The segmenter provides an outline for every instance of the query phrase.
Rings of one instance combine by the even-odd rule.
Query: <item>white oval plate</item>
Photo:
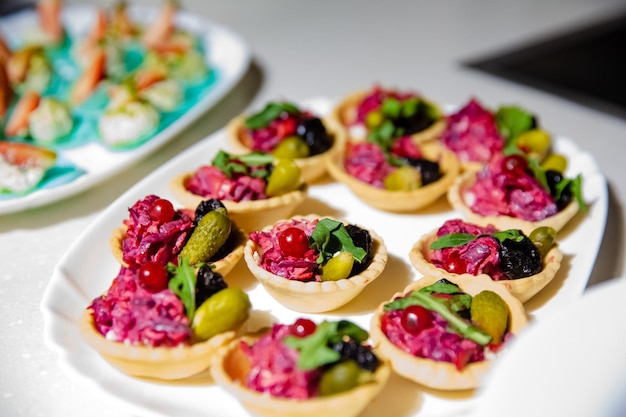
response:
[[[151,382],[126,376],[111,367],[81,340],[77,327],[77,320],[90,301],[107,289],[120,268],[111,253],[108,241],[111,233],[128,215],[127,208],[148,194],[155,194],[175,201],[168,188],[168,181],[177,174],[192,170],[204,163],[208,163],[219,149],[227,150],[226,133],[222,129],[181,154],[134,186],[109,206],[77,240],[57,265],[43,299],[41,307],[45,319],[44,336],[46,344],[58,354],[61,366],[82,381],[87,381],[112,398],[122,402],[129,411],[151,416],[182,415],[193,417],[248,415],[238,402],[212,383],[206,374],[173,384]],[[302,315],[316,320],[346,318],[368,329],[373,308],[420,276],[408,262],[408,252],[420,236],[456,216],[443,197],[436,205],[418,214],[397,215],[376,210],[363,204],[342,184],[327,180],[310,186],[308,199],[300,205],[297,214],[315,213],[337,217],[371,228],[383,237],[391,256],[384,273],[350,304],[329,314],[299,314],[287,309],[272,299],[255,280],[241,261],[227,277],[228,284],[248,291],[254,310],[251,327],[268,324],[270,320],[289,322]],[[585,215],[579,214],[560,234],[560,246],[565,256],[564,267],[544,290],[526,304],[532,318],[540,321],[579,298],[583,292],[594,264],[604,231],[608,205],[606,182],[592,156],[576,147],[572,140],[556,138],[556,149],[567,156],[570,162],[569,176],[582,172],[585,199],[590,202],[590,211]],[[385,389],[370,405],[363,415],[421,416],[457,416],[469,412],[478,398],[475,391],[444,393],[426,389],[394,375]],[[329,99],[318,99],[307,102],[307,106],[318,114],[325,114],[333,104]]]
[[[0,199],[0,214],[16,212],[45,205],[71,196],[94,186],[113,176],[154,151],[175,137],[180,132],[213,106],[241,79],[250,62],[250,50],[239,35],[224,27],[182,10],[175,16],[178,26],[197,34],[203,44],[207,62],[211,68],[215,69],[218,77],[200,100],[181,116],[140,146],[129,151],[111,151],[95,141],[75,149],[59,151],[59,158],[72,162],[85,172],[72,181],[52,188],[43,188],[23,196]],[[78,5],[66,5],[61,16],[67,31],[75,37],[79,37],[86,33],[95,16],[96,10],[94,6]],[[25,10],[0,19],[0,25],[9,43],[14,45],[20,43],[24,33],[36,25],[36,15],[33,10]],[[130,5],[128,12],[133,21],[145,22],[154,17],[159,9]]]

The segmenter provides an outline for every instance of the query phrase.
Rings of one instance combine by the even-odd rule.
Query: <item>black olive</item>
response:
[[[436,162],[421,158],[411,158],[408,157],[404,158],[399,158],[404,161],[409,165],[419,170],[421,174],[422,186],[424,186],[434,182],[440,179],[442,175],[439,164]]]
[[[556,200],[557,207],[559,211],[563,209],[571,202],[573,198],[573,194],[571,184],[567,184],[561,192],[558,199],[556,199],[557,193],[557,184],[566,179],[565,178],[562,173],[552,170],[548,170],[545,172],[546,180],[550,190],[550,193]]]
[[[505,276],[509,279],[517,279],[527,277],[539,273],[543,268],[543,263],[541,255],[534,243],[528,237],[524,236],[519,242],[513,239],[506,239],[501,242],[500,249],[500,265]]]
[[[219,199],[213,198],[212,199],[204,200],[200,202],[195,211],[195,217],[194,222],[196,226],[199,223],[203,216],[212,211],[218,208],[226,208]]]
[[[350,276],[355,275],[365,270],[373,258],[373,247],[371,235],[368,231],[355,225],[347,225],[346,230],[352,239],[355,246],[362,248],[366,253],[366,255],[361,262],[355,262],[351,271]]]
[[[379,360],[371,350],[371,349],[357,343],[350,339],[349,341],[340,341],[332,346],[332,349],[339,353],[341,356],[340,361],[351,359],[356,361],[360,368],[372,372],[374,372],[378,366]]]
[[[333,146],[333,139],[331,135],[329,135],[325,127],[320,119],[316,117],[311,117],[309,118],[303,118],[298,125],[296,131],[297,135],[303,139],[309,148],[310,155],[316,155],[325,152]]]
[[[205,265],[199,268],[197,275],[196,292],[195,302],[197,307],[201,305],[203,302],[214,294],[223,289],[228,288],[221,274],[212,270],[212,269],[209,265]]]

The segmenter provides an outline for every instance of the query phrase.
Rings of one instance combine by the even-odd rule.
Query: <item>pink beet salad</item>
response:
[[[447,126],[441,138],[444,145],[455,153],[461,162],[477,162],[486,163],[495,155],[501,154],[505,143],[505,138],[500,134],[496,121],[495,115],[485,108],[475,99],[471,99],[464,107],[447,117]]]
[[[122,222],[127,227],[126,236],[122,242],[123,261],[130,267],[136,267],[150,261],[154,261],[166,266],[170,262],[177,263],[177,256],[194,229],[193,212],[188,210],[174,210],[171,203],[155,195],[148,195],[129,208],[129,217]],[[161,207],[166,207],[162,212]]]
[[[436,283],[419,290],[413,291],[386,304],[381,319],[381,328],[386,337],[398,348],[414,356],[441,362],[448,362],[454,364],[458,370],[462,370],[469,364],[485,360],[491,352],[495,352],[510,335],[505,328],[495,334],[491,331],[483,329],[471,319],[472,296],[461,291],[457,285],[449,281],[442,279]]]
[[[486,167],[476,174],[476,182],[465,191],[464,199],[472,211],[483,216],[494,216],[503,215],[530,221],[539,221],[554,215],[568,205],[575,197],[581,208],[585,206],[581,192],[581,175],[572,180],[565,178],[562,173],[554,171],[545,171],[532,159],[528,159],[518,154],[495,157]]]
[[[388,148],[373,142],[347,143],[344,161],[344,166],[348,174],[357,179],[378,188],[391,190],[412,189],[427,185],[439,179],[442,175],[438,163],[424,158],[422,152],[408,135],[392,140]],[[399,167],[413,168],[417,173],[415,180],[409,179],[410,175],[400,175]]]
[[[344,225],[340,222],[332,219],[326,218],[311,220],[303,218],[279,222],[274,225],[269,231],[255,231],[250,234],[249,238],[259,246],[259,265],[269,272],[287,279],[302,281],[322,281],[328,279],[324,274],[324,265],[339,252],[349,253],[348,261],[353,267],[347,268],[348,276],[340,277],[333,276],[333,279],[348,278],[359,273],[369,265],[373,256],[372,240],[368,231],[355,225]]]
[[[541,272],[543,268],[543,257],[552,245],[555,230],[546,227],[540,228],[529,236],[524,235],[520,230],[514,229],[499,231],[491,225],[483,227],[456,219],[447,221],[437,230],[437,240],[431,243],[429,261],[434,265],[451,273],[460,274],[468,273],[473,275],[486,274],[496,281],[503,280],[524,278]],[[538,246],[542,246],[542,251],[538,250]]]
[[[308,319],[300,318],[290,325],[274,324],[270,332],[252,344],[241,342],[241,347],[249,361],[250,368],[245,383],[248,388],[277,397],[296,399],[303,399],[332,394],[350,389],[369,380],[379,364],[379,360],[368,345],[364,343],[368,336],[367,332],[350,322],[346,321],[316,323]]]
[[[183,303],[171,290],[165,288],[160,291],[153,292],[139,284],[137,280],[137,272],[127,268],[121,268],[119,273],[111,285],[106,294],[95,299],[90,306],[93,311],[96,327],[109,341],[122,342],[132,345],[160,346],[169,347],[188,343],[192,334]]]

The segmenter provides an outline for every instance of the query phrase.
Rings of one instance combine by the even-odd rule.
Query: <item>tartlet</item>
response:
[[[242,258],[247,236],[243,229],[235,226],[231,230],[229,237],[224,245],[232,249],[222,258],[218,259],[211,263],[215,271],[225,276],[233,269]],[[123,266],[129,266],[123,259],[122,242],[126,235],[127,226],[121,226],[113,230],[109,243],[114,257]]]
[[[248,388],[244,384],[250,367],[248,358],[241,348],[242,343],[253,344],[259,337],[246,336],[231,342],[227,345],[220,348],[218,352],[213,358],[211,365],[211,375],[217,384],[239,400],[246,409],[255,416],[280,417],[315,417],[324,415],[339,414],[346,417],[357,416],[384,387],[391,373],[390,366],[385,362],[381,361],[374,373],[371,380],[348,390],[330,395],[316,397],[304,399],[296,399],[277,397]]]
[[[270,295],[280,303],[290,309],[301,312],[310,313],[318,313],[333,310],[346,304],[356,297],[372,282],[381,274],[385,267],[388,259],[387,250],[382,238],[373,231],[368,229],[372,242],[372,258],[368,266],[361,272],[348,278],[328,281],[302,281],[288,279],[270,272],[259,265],[261,246],[249,238],[244,250],[244,259],[250,271]],[[297,220],[311,221],[329,217],[310,214],[306,216],[294,216],[288,219],[283,219],[265,227],[260,231],[265,232],[271,231],[275,224]]]
[[[375,347],[380,355],[389,361],[392,367],[399,375],[425,386],[441,390],[457,390],[474,389],[482,385],[492,363],[486,358],[482,361],[467,364],[460,372],[452,362],[442,362],[414,356],[395,346],[386,336],[381,327],[381,320],[386,302],[380,303],[371,320],[370,335]],[[462,291],[473,296],[485,290],[489,290],[499,295],[507,305],[509,312],[509,318],[508,331],[514,336],[527,325],[528,320],[522,303],[502,286],[496,284],[487,275],[473,276],[461,275],[449,280],[459,286]],[[440,276],[425,276],[406,287],[401,293],[396,293],[389,301],[402,297],[412,291],[420,289],[441,280]]]
[[[338,103],[331,111],[328,117],[330,127],[336,132],[343,132],[347,141],[365,139],[360,135],[351,134],[351,128],[357,124],[357,109],[360,103],[374,91],[389,91],[393,93],[400,93],[400,92],[376,86],[372,89],[357,91],[347,96]],[[445,129],[446,121],[443,112],[438,104],[433,101],[417,96],[420,99],[436,110],[436,112],[439,116],[431,125],[424,129],[410,135],[417,142],[422,142],[437,139]],[[363,125],[363,133],[366,134],[367,130]]]
[[[225,345],[237,336],[236,331],[230,331],[219,334],[205,341],[175,348],[163,347],[131,346],[109,340],[97,331],[91,310],[85,310],[80,318],[79,325],[79,330],[83,339],[105,359],[110,364],[124,373],[132,376],[167,380],[182,379],[202,372],[209,368],[212,357],[221,346]]]
[[[344,142],[344,134],[341,132],[331,132],[326,126],[329,122],[324,118],[319,118],[326,131],[332,138],[332,144],[330,148],[320,153],[313,154],[305,157],[295,157],[294,160],[301,169],[304,183],[311,183],[318,180],[326,174],[326,161],[336,150],[339,146],[339,144]],[[254,150],[251,146],[251,134],[245,123],[248,116],[241,115],[234,118],[228,123],[226,128],[227,134],[227,140],[231,151],[236,154],[245,154]]]
[[[528,234],[537,227],[546,226],[551,227],[557,231],[561,230],[578,212],[580,208],[578,202],[574,199],[564,208],[553,215],[537,221],[531,221],[505,215],[493,215],[485,216],[475,213],[467,203],[465,196],[468,189],[476,182],[477,171],[469,171],[459,175],[447,192],[447,198],[451,206],[467,221],[478,225],[485,226],[491,224],[500,230],[513,229],[519,229]]]
[[[504,287],[523,303],[530,299],[548,285],[556,275],[560,267],[563,255],[558,246],[554,244],[548,251],[543,259],[543,269],[539,273],[523,278],[498,280],[494,282]],[[430,260],[430,256],[433,250],[428,247],[437,239],[438,228],[422,236],[412,247],[409,253],[409,259],[413,267],[424,276],[437,276],[443,278],[455,278],[461,275],[469,275],[467,274],[455,274],[448,271],[433,264]]]
[[[454,154],[435,141],[419,143],[419,147],[426,159],[438,162],[442,176],[434,182],[409,191],[391,191],[383,188],[379,188],[355,178],[346,171],[344,163],[345,157],[345,146],[328,159],[328,171],[334,179],[346,185],[356,196],[367,204],[380,210],[392,212],[410,212],[422,209],[432,204],[447,193],[459,174],[460,166],[458,160]]]

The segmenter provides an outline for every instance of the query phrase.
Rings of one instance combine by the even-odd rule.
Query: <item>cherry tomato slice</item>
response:
[[[295,323],[290,326],[290,331],[292,335],[299,337],[305,337],[315,332],[317,326],[316,323],[309,319],[304,318],[300,318],[295,321]]]
[[[278,237],[278,241],[280,249],[285,255],[302,258],[309,249],[309,241],[308,237],[304,232],[304,231],[296,227],[289,227],[283,231]]]
[[[528,169],[528,163],[526,159],[522,156],[517,154],[507,155],[502,161],[501,166],[503,172],[518,175],[523,175]]]

